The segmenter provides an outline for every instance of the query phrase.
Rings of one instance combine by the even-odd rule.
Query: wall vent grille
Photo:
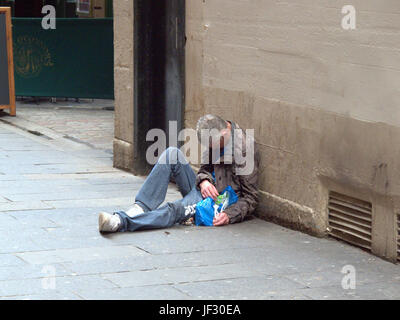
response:
[[[334,192],[331,192],[329,198],[328,210],[329,214],[329,224],[330,236],[367,250],[371,251],[372,218],[372,204],[368,202]]]
[[[397,217],[397,259],[399,263],[400,261],[400,214],[398,214]]]

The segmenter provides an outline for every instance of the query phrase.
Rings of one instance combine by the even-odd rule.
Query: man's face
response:
[[[230,131],[227,129],[223,129],[220,133],[220,138],[215,141],[213,139],[210,143],[210,148],[214,150],[218,149],[222,149],[228,144],[230,137]]]

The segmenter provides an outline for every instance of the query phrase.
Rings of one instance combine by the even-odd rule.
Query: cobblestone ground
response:
[[[112,155],[108,152],[112,139],[112,112],[93,106],[92,114],[89,107],[57,109],[51,106],[32,108],[19,105],[16,119],[0,115],[0,298],[5,299],[362,299],[400,299],[400,266],[384,261],[358,249],[330,239],[319,239],[256,219],[244,223],[221,228],[204,228],[177,226],[171,229],[101,236],[97,229],[97,213],[102,210],[111,211],[127,208],[144,179],[112,168]],[[356,289],[345,290],[342,286],[344,276],[341,272],[346,265],[354,266],[356,274]],[[103,139],[97,144],[97,134],[84,132],[88,128],[98,128],[101,122]],[[172,185],[167,200],[177,199],[180,195]]]
[[[31,100],[25,99],[17,102],[18,119],[9,118],[6,120],[20,124],[24,128],[35,126],[44,127],[47,129],[52,130],[68,139],[74,140],[82,143],[86,143],[95,148],[105,150],[112,154],[114,130],[114,101],[110,100],[95,100],[81,99],[79,103],[72,99],[58,99],[55,104],[43,99],[36,103]]]

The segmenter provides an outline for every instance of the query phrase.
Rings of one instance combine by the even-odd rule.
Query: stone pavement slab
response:
[[[190,296],[180,291],[172,286],[166,285],[159,285],[155,286],[151,286],[126,288],[122,288],[102,289],[94,290],[88,289],[79,291],[79,296],[84,299],[95,300],[166,300],[166,296],[168,300],[185,300],[191,297]]]
[[[25,118],[22,122],[17,118],[12,119],[12,126],[0,121],[0,299],[263,299],[400,299],[400,270],[398,266],[375,257],[359,249],[331,239],[319,239],[257,219],[221,228],[209,228],[178,226],[169,229],[102,235],[97,230],[97,218],[100,211],[112,212],[125,209],[131,204],[144,179],[112,168],[112,155],[106,147],[112,140],[96,146],[71,139],[76,132],[68,132],[68,125],[62,126],[60,119],[71,114],[71,109],[57,114],[49,107],[27,121],[29,109],[24,110]],[[357,289],[347,290],[342,288],[342,268],[347,265],[355,266]],[[175,186],[171,185],[166,200],[179,199],[180,195]],[[78,116],[74,115],[70,128],[84,130],[84,121],[76,121]],[[35,130],[43,130],[43,136],[34,135],[22,127],[30,123]],[[86,117],[86,126],[99,124],[91,115]],[[93,133],[74,137],[89,139]],[[41,121],[39,115],[45,114],[48,119]],[[51,128],[44,127],[51,118]],[[48,283],[56,285],[49,288]]]
[[[310,299],[300,290],[304,287],[285,278],[269,276],[269,277],[252,276],[254,277],[248,277],[236,279],[230,279],[211,281],[205,281],[174,285],[174,287],[187,294],[197,299],[223,300],[227,299],[232,300],[274,300],[272,299],[278,300],[282,299],[287,300],[298,300],[296,299],[306,300]]]
[[[77,261],[82,262],[86,261],[101,260],[105,255],[111,259],[121,257],[130,257],[134,256],[138,258],[146,253],[139,249],[133,246],[109,246],[107,247],[95,247],[81,248],[65,249],[47,250],[31,252],[18,253],[17,256],[31,265],[40,264],[53,264],[71,261]]]

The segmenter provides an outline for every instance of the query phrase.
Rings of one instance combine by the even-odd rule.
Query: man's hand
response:
[[[229,219],[228,215],[224,212],[220,212],[222,213],[217,214],[215,218],[214,216],[213,225],[216,226],[221,226],[228,225],[230,220]]]
[[[214,185],[207,180],[204,180],[200,185],[201,193],[204,199],[210,197],[215,201],[219,195],[219,194],[217,190]]]

